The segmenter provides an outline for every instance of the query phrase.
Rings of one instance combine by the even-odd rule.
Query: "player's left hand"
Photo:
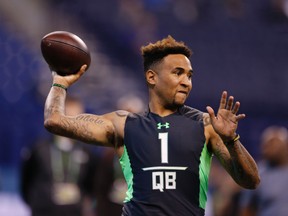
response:
[[[209,106],[206,107],[207,110],[209,114],[211,121],[211,123],[216,133],[220,136],[224,143],[233,140],[235,137],[238,124],[239,121],[245,118],[245,114],[237,114],[239,110],[240,106],[240,102],[238,101],[234,103],[234,97],[230,95],[227,101],[227,92],[223,91],[221,98],[219,107],[218,112],[216,116],[214,110]]]

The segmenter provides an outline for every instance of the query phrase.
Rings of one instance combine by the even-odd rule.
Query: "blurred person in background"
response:
[[[212,216],[238,216],[239,212],[239,201],[240,193],[242,188],[237,184],[233,180],[229,174],[224,170],[219,161],[213,159],[212,164],[209,180],[209,187],[211,207]]]
[[[118,156],[128,187],[121,216],[148,215],[166,216],[171,215],[191,215],[204,216],[207,198],[208,180],[212,155],[214,154],[236,182],[244,188],[255,189],[260,181],[256,163],[240,141],[240,136],[236,132],[239,121],[245,118],[245,114],[238,114],[240,102],[234,101],[234,97],[223,91],[217,113],[209,106],[207,106],[207,114],[184,104],[192,88],[192,80],[193,70],[189,58],[193,52],[182,42],[178,42],[173,37],[170,36],[141,48],[144,64],[145,78],[148,88],[149,100],[146,112],[140,115],[121,110],[100,115],[90,114],[80,114],[73,117],[69,116],[64,112],[67,89],[83,75],[87,65],[83,65],[77,74],[66,76],[60,76],[52,71],[53,83],[47,98],[44,112],[46,129],[55,134],[72,137],[87,143],[113,148]]]
[[[280,126],[270,126],[263,131],[261,138],[261,151],[262,159],[259,163],[259,170],[262,182],[257,189],[253,191],[243,191],[241,198],[241,216],[269,216],[273,215],[278,216],[288,216],[288,192],[287,188],[288,178],[288,133],[287,128]]]
[[[94,176],[97,170],[97,161],[92,151],[84,144],[80,143],[75,140],[60,136],[54,135],[51,140],[45,140],[39,142],[31,148],[23,150],[23,160],[21,178],[21,194],[23,199],[30,208],[33,216],[93,216],[93,204],[94,200],[93,196],[94,186]],[[83,112],[84,108],[82,103],[77,98],[69,97],[66,101],[66,113],[71,117]]]

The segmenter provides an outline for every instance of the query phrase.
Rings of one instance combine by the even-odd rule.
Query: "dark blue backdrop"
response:
[[[198,17],[194,20],[186,21],[176,16],[174,1],[143,1],[142,12],[145,13],[140,24],[133,25],[132,20],[125,19],[126,14],[119,15],[119,1],[113,0],[107,0],[101,3],[87,0],[82,2],[74,1],[50,1],[55,9],[77,17],[82,24],[85,31],[95,36],[103,46],[101,51],[109,55],[113,60],[130,68],[136,78],[134,82],[139,82],[139,88],[143,88],[141,61],[137,39],[143,29],[142,36],[153,26],[151,38],[159,39],[170,34],[178,40],[184,40],[193,50],[192,62],[195,73],[193,84],[193,89],[188,104],[204,111],[207,104],[217,108],[221,90],[227,90],[242,102],[241,111],[247,114],[247,118],[240,123],[239,132],[243,141],[250,152],[258,158],[258,147],[260,134],[265,127],[274,124],[288,125],[288,84],[288,22],[287,17],[274,11],[268,1],[243,2],[243,12],[241,16],[231,16],[221,1],[206,0],[197,2]],[[1,123],[0,128],[0,166],[19,166],[20,151],[23,146],[32,145],[36,138],[50,135],[43,129],[43,108],[44,102],[37,89],[39,82],[37,73],[40,69],[42,59],[38,52],[29,49],[24,42],[10,32],[0,23],[0,71],[1,75],[0,100]],[[150,24],[148,17],[153,17]],[[144,23],[145,15],[147,19]]]

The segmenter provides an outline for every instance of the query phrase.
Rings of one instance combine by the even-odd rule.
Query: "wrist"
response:
[[[227,145],[232,145],[237,141],[240,139],[240,135],[238,134],[236,134],[234,138],[227,141],[224,141],[224,144]]]
[[[56,83],[66,86],[68,88],[70,86],[68,80],[67,81],[65,76],[62,76],[58,75],[55,71],[55,74],[57,75],[53,76],[52,83]]]
[[[54,82],[52,85],[52,87],[56,87],[64,89],[66,91],[67,91],[67,87],[64,85],[57,83]]]

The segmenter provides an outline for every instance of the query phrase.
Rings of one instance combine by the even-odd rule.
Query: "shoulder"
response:
[[[211,144],[213,146],[222,142],[219,136],[214,129],[211,123],[211,119],[209,114],[207,113],[203,113],[202,117],[203,119],[204,131],[206,139],[206,143],[207,143],[210,149],[211,145],[210,147]]]
[[[211,119],[208,113],[204,113],[202,114],[203,122],[203,123],[205,127],[210,126],[211,126]]]
[[[129,119],[134,116],[134,114],[124,110],[117,110],[117,111],[107,114],[106,113],[106,118],[109,118],[113,125],[116,139],[115,138],[116,144],[115,146],[117,146],[115,149],[117,154],[119,158],[121,157],[124,151],[124,147],[123,149],[124,143],[124,138],[125,134],[124,130],[127,119],[129,118]]]
[[[115,111],[115,114],[119,117],[127,117],[130,113],[128,111],[122,110],[119,110]]]
[[[113,126],[115,134],[118,138],[123,139],[124,137],[124,131],[125,123],[127,119],[127,117],[131,115],[131,113],[127,111],[123,110],[118,110],[107,114],[105,114],[105,118],[109,119],[111,122]]]
[[[179,113],[187,117],[197,121],[202,121],[203,119],[203,114],[205,114],[201,111],[197,109],[193,108],[189,106],[188,106],[185,105],[180,108],[179,109]]]
[[[147,118],[147,115],[144,113],[132,113],[127,111],[121,110],[117,110],[119,111],[115,111],[115,114],[114,112],[115,117],[114,121],[117,126],[119,122],[122,125],[120,126],[124,126],[126,122],[128,122]]]
[[[104,118],[110,121],[114,124],[116,124],[115,127],[117,124],[117,123],[125,121],[127,117],[130,113],[124,110],[116,110],[118,111],[111,112],[103,115]]]

